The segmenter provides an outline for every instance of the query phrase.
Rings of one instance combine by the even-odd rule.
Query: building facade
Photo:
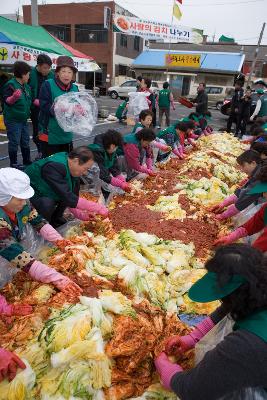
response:
[[[130,67],[133,61],[143,50],[143,41],[140,37],[129,36],[112,32],[112,14],[117,13],[125,15],[134,16],[123,8],[119,6],[113,1],[105,2],[75,3],[38,5],[38,11],[39,25],[43,26],[49,33],[84,53],[93,57],[102,70],[96,74],[96,85],[104,89],[114,84],[122,83],[125,79],[133,76],[134,72]],[[89,88],[93,88],[93,73],[79,73],[79,82],[84,84]],[[31,6],[23,6],[24,23],[31,24]]]

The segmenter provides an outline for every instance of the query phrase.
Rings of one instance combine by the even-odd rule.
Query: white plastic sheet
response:
[[[85,92],[70,92],[56,98],[54,104],[54,110],[57,121],[61,128],[66,132],[72,132],[78,134],[82,136],[90,136],[91,133],[96,123],[97,119],[98,111],[97,104],[95,100],[89,93]]]
[[[147,97],[151,93],[147,92],[131,92],[129,93],[129,97],[128,114],[127,112],[128,117],[133,117],[137,119],[141,111],[149,109],[149,106],[147,101]]]

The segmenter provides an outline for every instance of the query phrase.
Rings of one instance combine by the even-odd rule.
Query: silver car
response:
[[[137,90],[136,87],[137,83],[136,80],[129,80],[127,81],[126,81],[122,84],[118,86],[114,86],[109,88],[108,91],[108,95],[113,99],[117,99],[118,97],[122,99],[123,99],[127,98],[129,93],[131,92],[135,92]],[[152,93],[158,94],[159,90],[159,88],[157,82],[152,81],[150,89],[154,92]]]

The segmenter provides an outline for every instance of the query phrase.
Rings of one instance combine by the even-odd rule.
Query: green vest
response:
[[[176,132],[176,130],[175,128],[176,124],[174,124],[158,132],[156,136],[159,138],[163,138],[167,135],[165,134],[170,134],[174,135],[175,139],[175,141],[179,141],[179,138]]]
[[[37,67],[34,68],[33,67],[30,73],[29,85],[31,88],[32,96],[33,100],[37,98],[38,96],[38,74]],[[54,73],[51,71],[50,70],[48,74],[45,78],[44,76],[44,80],[53,79],[54,77]]]
[[[58,163],[63,164],[66,170],[66,176],[65,178],[71,191],[73,191],[77,182],[78,182],[79,178],[75,178],[71,176],[68,164],[68,154],[64,152],[60,153],[57,153],[53,155],[43,159],[36,161],[26,168],[24,172],[30,177],[30,182],[35,192],[34,197],[47,197],[55,200],[56,201],[60,201],[60,198],[49,185],[42,177],[41,171],[43,166],[50,162],[54,162]]]
[[[116,151],[114,153],[110,154],[107,153],[104,149],[104,148],[97,144],[91,144],[87,146],[92,152],[97,151],[101,152],[104,158],[104,167],[108,169],[112,168],[116,160],[117,156]]]
[[[119,119],[121,119],[122,116],[127,104],[127,101],[125,101],[119,105],[116,111],[115,116]]]
[[[262,117],[267,116],[267,94],[264,94],[261,98],[261,107],[259,113],[258,112],[258,117]]]
[[[238,330],[240,329],[248,331],[254,334],[259,337],[264,341],[267,343],[267,309],[262,309],[264,310],[257,311],[255,312],[251,315],[241,320],[237,321],[236,322],[233,328],[233,330]]]
[[[160,108],[169,108],[170,106],[170,97],[171,91],[168,89],[163,89],[159,91],[159,93],[158,104]]]
[[[48,143],[51,144],[57,145],[58,144],[66,144],[71,142],[73,137],[73,133],[71,132],[65,132],[59,125],[55,117],[50,116],[49,118],[48,127]],[[61,95],[62,95],[68,92],[61,89],[56,83],[54,79],[50,79],[46,81],[49,82],[50,87],[51,89],[52,103],[54,103],[54,100]],[[71,84],[71,86],[69,92],[79,92],[78,88],[75,84]]]
[[[26,204],[21,211],[16,214],[17,220],[18,225],[14,227],[10,219],[6,213],[5,213],[4,209],[0,207],[0,218],[5,220],[12,228],[12,235],[16,240],[20,240],[21,235],[23,231],[24,226],[27,224],[29,215],[31,211],[31,210],[28,204]]]
[[[131,134],[135,134],[137,129],[139,128],[143,128],[141,129],[145,128],[141,122],[137,122],[139,123],[136,123],[131,133]]]
[[[14,78],[5,83],[5,87],[10,86],[14,87],[14,91],[18,89],[22,90],[22,95],[14,104],[10,105],[4,103],[4,108],[3,113],[6,121],[15,122],[26,122],[30,115],[30,110],[32,102],[32,98],[30,86],[27,84],[22,85]]]

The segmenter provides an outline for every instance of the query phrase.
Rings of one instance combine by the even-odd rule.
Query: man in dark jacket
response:
[[[41,151],[40,144],[38,136],[38,120],[40,108],[39,99],[40,88],[41,88],[43,82],[48,79],[52,79],[54,75],[51,70],[52,62],[51,58],[45,54],[39,54],[37,58],[37,63],[36,67],[31,70],[30,75],[29,81],[28,83],[31,88],[33,102],[31,110],[31,117],[33,132],[33,141],[37,148],[38,153],[38,157],[41,158]]]
[[[241,120],[240,118],[241,108],[241,99],[242,99],[244,95],[244,91],[242,87],[242,83],[240,81],[236,81],[235,84],[235,89],[234,94],[231,101],[231,108],[229,118],[227,124],[227,132],[231,133],[231,127],[233,122],[237,123],[236,124],[236,127],[235,136],[238,136],[240,128],[240,124]]]
[[[195,99],[194,98],[193,103],[196,107],[196,113],[202,114],[203,115],[207,113],[208,109],[208,96],[205,90],[206,84],[204,83],[199,83],[199,85],[197,91],[197,95]]]

